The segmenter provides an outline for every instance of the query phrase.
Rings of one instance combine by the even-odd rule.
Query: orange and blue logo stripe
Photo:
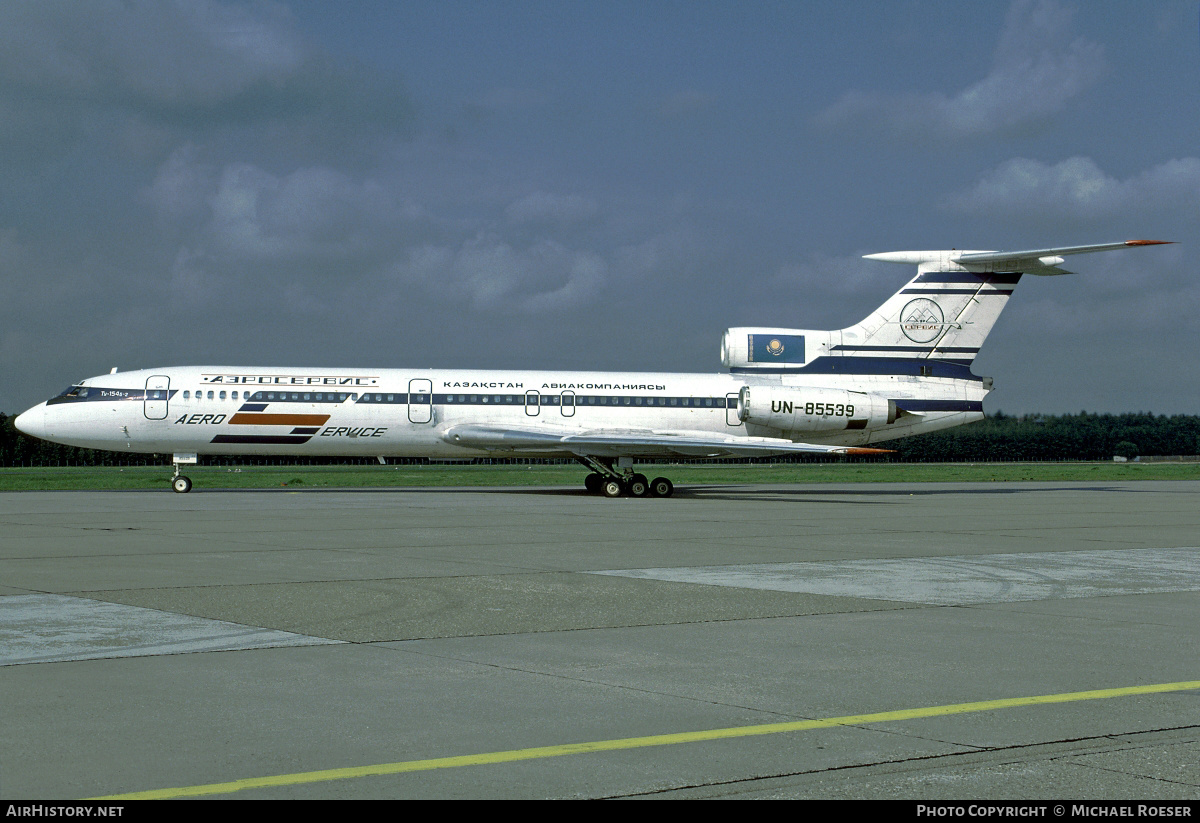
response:
[[[260,403],[245,404],[228,420],[227,425],[275,427],[292,427],[288,433],[218,434],[210,442],[217,444],[269,445],[298,445],[307,443],[330,418],[329,414],[283,413],[270,413],[266,411],[268,404]]]

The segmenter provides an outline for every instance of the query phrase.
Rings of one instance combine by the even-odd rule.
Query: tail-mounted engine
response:
[[[781,388],[765,386],[743,386],[739,392],[737,412],[742,422],[793,432],[821,432],[872,428],[895,422],[898,412],[895,401],[874,394],[825,388]]]
[[[829,332],[790,329],[738,327],[728,329],[721,340],[721,361],[723,366],[742,372],[756,370],[775,372],[797,370],[802,368],[808,361],[821,354],[823,343],[828,344]]]

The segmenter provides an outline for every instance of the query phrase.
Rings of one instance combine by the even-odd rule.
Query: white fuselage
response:
[[[703,433],[729,437],[777,437],[820,444],[860,446],[982,419],[981,401],[988,390],[980,380],[873,374],[815,374],[773,375],[525,371],[216,367],[174,367],[114,373],[90,378],[20,416],[20,430],[60,443],[121,452],[454,458],[506,454],[506,448],[474,448],[447,442],[446,433],[456,426],[478,424],[560,433],[640,430]],[[784,431],[738,420],[737,395],[744,386],[818,387],[871,393],[905,401],[915,410],[892,423],[842,431]],[[520,448],[519,454],[570,455],[570,450]],[[639,453],[653,457],[658,450],[648,447]]]

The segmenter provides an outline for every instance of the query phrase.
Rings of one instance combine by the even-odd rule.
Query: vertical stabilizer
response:
[[[872,314],[856,325],[842,330],[841,351],[844,356],[923,358],[956,361],[967,366],[973,360],[1006,304],[1021,276],[1020,272],[973,273],[944,259],[921,264],[917,275]]]
[[[1070,255],[1163,244],[1167,241],[1135,240],[1113,243],[1016,251],[907,251],[865,255],[866,259],[918,265],[918,275],[862,322],[841,331],[843,355],[909,357],[956,361],[968,365],[975,357],[1023,274],[1040,275],[1070,274],[1061,266]]]

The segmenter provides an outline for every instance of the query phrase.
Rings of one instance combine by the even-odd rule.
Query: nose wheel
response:
[[[190,491],[192,487],[192,481],[187,477],[180,473],[181,458],[185,462],[192,463],[196,463],[196,455],[190,455],[176,454],[173,463],[172,489],[177,493],[186,493]]]

